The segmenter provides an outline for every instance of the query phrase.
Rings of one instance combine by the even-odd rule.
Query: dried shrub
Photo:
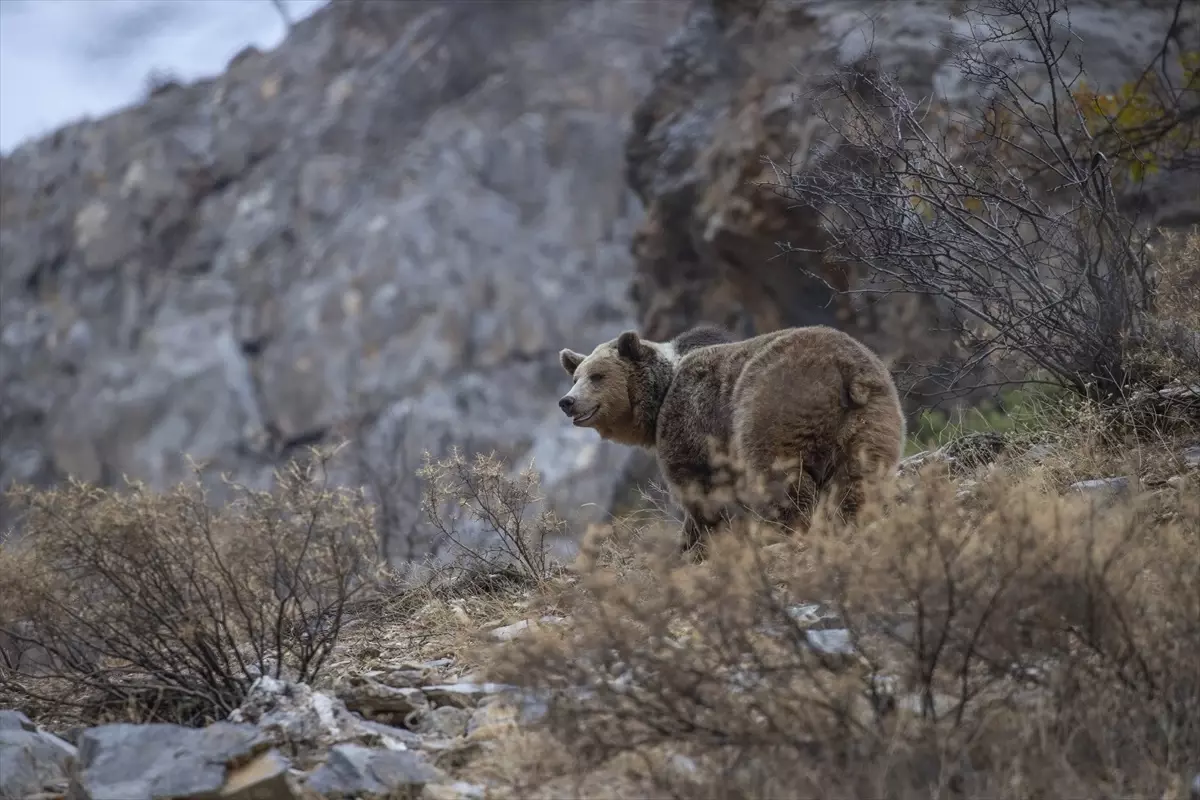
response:
[[[1145,92],[1170,86],[1168,74],[1151,81],[1152,69],[1111,103],[1086,85],[1067,0],[995,0],[966,6],[967,31],[950,42],[955,77],[975,93],[966,111],[907,89],[899,75],[882,72],[872,52],[830,75],[815,77],[811,112],[827,131],[816,158],[797,169],[780,163],[775,190],[821,216],[827,237],[817,251],[829,259],[861,265],[872,278],[854,292],[871,293],[903,291],[932,296],[952,310],[972,352],[971,367],[982,361],[1005,373],[1003,382],[1025,382],[1032,371],[1083,396],[1120,399],[1139,387],[1159,388],[1156,375],[1145,375],[1130,352],[1163,343],[1153,321],[1156,297],[1154,262],[1147,237],[1118,190],[1132,157],[1144,175],[1148,160],[1176,166],[1196,163],[1195,57],[1190,50],[1178,58],[1183,85],[1148,102]],[[1162,64],[1181,27],[1163,33]],[[947,393],[971,373],[945,375]]]
[[[513,478],[506,464],[493,455],[479,453],[470,461],[455,447],[448,458],[437,460],[426,454],[425,464],[418,474],[425,480],[422,507],[426,517],[445,543],[457,553],[460,562],[477,569],[499,572],[514,570],[538,582],[548,577],[552,564],[547,555],[553,538],[564,530],[564,522],[548,509],[536,510],[542,503],[538,475],[531,465]]]
[[[546,700],[549,714],[525,742],[548,750],[507,755],[528,762],[502,770],[516,796],[829,797],[1162,797],[1181,789],[1200,747],[1200,583],[1200,494],[1194,484],[1103,506],[1095,497],[1049,495],[1001,471],[970,493],[938,471],[927,471],[906,496],[876,495],[849,529],[820,514],[806,537],[768,544],[778,533],[751,521],[716,538],[707,563],[690,567],[671,554],[674,526],[645,526],[586,544],[578,587],[565,600],[574,626],[512,642],[497,653],[491,677],[523,686]]]
[[[376,545],[372,510],[357,492],[325,486],[325,469],[330,453],[313,451],[316,457],[304,464],[293,462],[280,472],[271,492],[230,484],[231,501],[214,509],[199,478],[159,494],[138,482],[114,491],[72,481],[52,489],[14,488],[10,495],[26,514],[19,537],[11,536],[0,550],[0,629],[20,651],[0,663],[0,687],[24,704],[87,721],[109,717],[199,723],[223,717],[240,704],[250,683],[261,674],[308,682],[318,676],[338,638],[348,603],[369,586]]]
[[[1196,387],[1193,398],[1177,392],[1179,402],[1191,399],[1196,413],[1200,417],[1200,227],[1195,226],[1188,232],[1163,231],[1161,240],[1152,247],[1156,272],[1155,307],[1148,334],[1132,354],[1142,373],[1156,377],[1156,383],[1178,387]]]
[[[1175,0],[1170,27],[1152,60],[1135,80],[1126,83],[1111,92],[1098,92],[1081,81],[1074,95],[1100,149],[1109,153],[1127,169],[1129,181],[1137,182],[1161,169],[1194,170],[1200,167],[1200,51],[1193,36],[1187,38],[1188,25],[1184,18],[1184,0]]]

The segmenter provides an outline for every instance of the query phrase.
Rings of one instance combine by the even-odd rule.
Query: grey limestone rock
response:
[[[270,748],[255,726],[218,722],[206,728],[198,729],[162,723],[140,725],[121,723],[98,726],[85,731],[80,738],[78,762],[68,795],[73,800],[161,800],[213,795],[224,787],[229,771],[246,764]]]
[[[47,732],[42,731],[22,712],[0,709],[0,799],[7,800],[26,797],[45,791],[60,792],[66,787],[69,774],[77,755],[76,747]]]
[[[375,750],[352,744],[342,744],[332,748],[325,763],[308,777],[306,786],[326,797],[368,797],[375,796],[398,797],[401,790],[418,791],[427,784],[440,782],[444,777],[441,771],[427,762],[424,756],[410,751]]]

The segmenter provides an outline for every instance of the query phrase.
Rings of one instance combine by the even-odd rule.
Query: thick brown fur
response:
[[[676,354],[681,357],[696,349],[717,344],[725,344],[735,342],[734,338],[727,330],[711,324],[704,324],[692,328],[679,335],[670,342],[674,347]]]
[[[580,426],[594,428],[604,439],[654,449],[663,475],[685,512],[684,547],[690,550],[731,511],[725,458],[753,485],[769,490],[755,511],[792,528],[806,528],[819,498],[830,491],[844,517],[853,519],[869,482],[894,472],[902,455],[906,427],[895,383],[883,362],[864,345],[844,332],[825,326],[786,329],[736,342],[721,330],[708,328],[664,344],[648,342],[631,330],[599,346],[588,357],[565,349],[559,354],[562,365],[573,378],[573,387],[559,405]]]

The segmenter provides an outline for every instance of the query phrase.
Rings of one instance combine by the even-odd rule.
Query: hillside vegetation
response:
[[[1168,31],[1156,72],[1102,96],[1079,79],[1063,41],[1064,4],[998,0],[1008,27],[986,14],[954,62],[985,99],[976,115],[936,113],[866,57],[826,78],[816,107],[836,144],[817,168],[773,163],[772,192],[825,217],[827,237],[791,245],[869,271],[882,291],[932,296],[953,320],[966,361],[925,374],[948,397],[985,371],[995,380],[993,399],[964,410],[931,403],[913,426],[901,470],[876,489],[852,525],[822,506],[809,529],[795,532],[747,517],[731,520],[698,564],[679,555],[680,521],[650,485],[639,508],[584,528],[567,523],[543,494],[537,465],[456,449],[410,466],[421,496],[376,498],[339,480],[343,447],[313,446],[278,471],[269,489],[254,488],[196,465],[192,478],[162,492],[135,481],[111,489],[74,479],[46,489],[17,483],[6,494],[17,521],[0,544],[0,710],[0,777],[0,796],[272,798],[780,798],[1200,798],[1200,278],[1200,228],[1145,228],[1117,188],[1164,171],[1195,178],[1198,62]],[[396,565],[381,527],[396,513],[422,516],[440,560]],[[1038,61],[1047,79],[1032,86],[999,54]],[[557,559],[552,548],[565,537],[581,543],[577,557]]]
[[[119,721],[211,724],[256,699],[264,676],[334,695],[366,719],[414,729],[449,785],[495,797],[1186,797],[1200,742],[1200,583],[1200,427],[1197,417],[1163,415],[1156,395],[1111,403],[1026,390],[1020,402],[961,426],[942,426],[932,450],[914,437],[901,475],[874,499],[853,529],[824,514],[801,536],[745,520],[720,537],[704,564],[683,563],[676,551],[678,524],[669,508],[650,508],[588,529],[580,557],[564,565],[547,556],[546,537],[563,523],[542,507],[535,472],[515,476],[496,458],[456,454],[424,467],[424,511],[459,556],[418,586],[402,585],[376,564],[371,505],[358,493],[322,485],[327,452],[292,465],[270,493],[245,491],[226,507],[209,512],[197,481],[161,495],[137,486],[109,492],[80,484],[14,493],[25,513],[22,537],[0,547],[0,622],[6,659],[0,665],[0,704],[21,708],[55,731]],[[398,715],[387,702],[360,700],[362,690],[434,693],[435,686],[384,689],[406,665],[434,665],[497,693],[463,711],[431,701]],[[494,533],[494,550],[456,545],[458,529],[482,523]],[[1200,234],[1193,233],[1159,252],[1192,265]],[[449,733],[420,720],[454,716]]]

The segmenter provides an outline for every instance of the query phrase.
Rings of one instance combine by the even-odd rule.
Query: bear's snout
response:
[[[563,412],[569,415],[573,412],[575,404],[575,399],[568,395],[563,397],[558,401],[558,405]]]

